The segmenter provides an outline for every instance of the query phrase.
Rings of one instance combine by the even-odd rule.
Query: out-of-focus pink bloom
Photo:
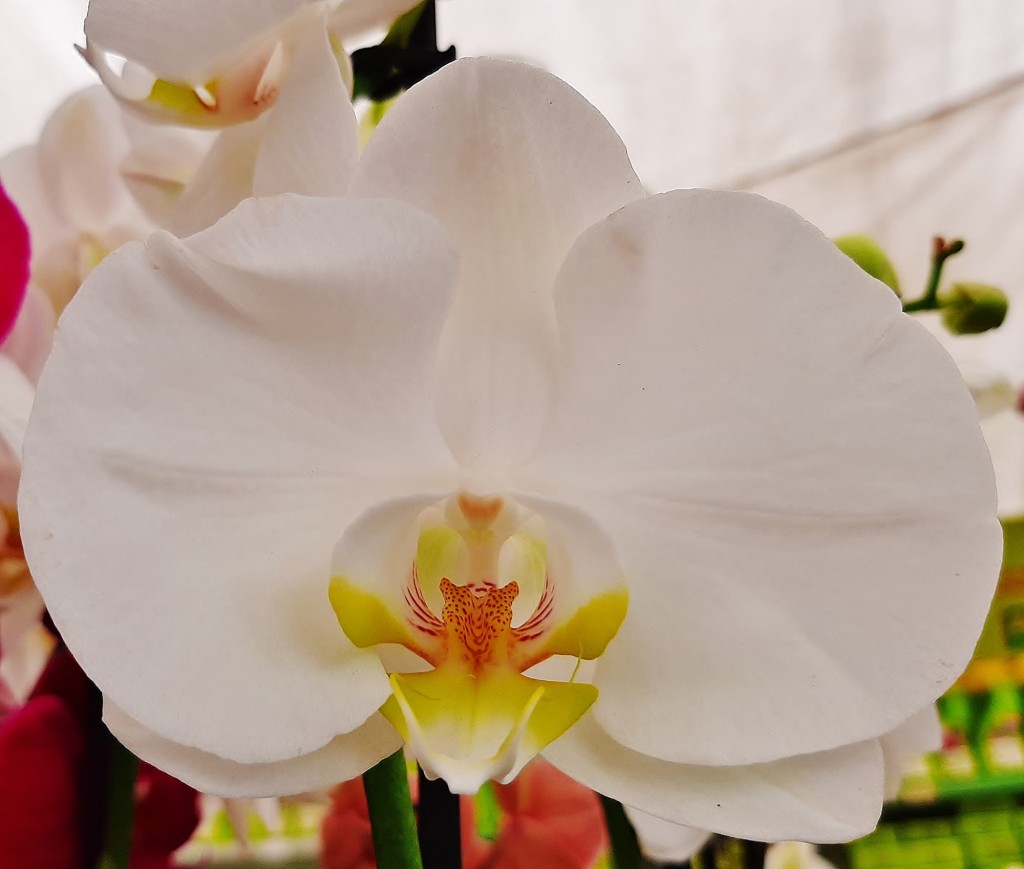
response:
[[[462,845],[463,866],[467,869],[582,869],[593,866],[607,847],[603,816],[597,795],[538,758],[509,785],[494,784],[494,790],[502,813],[496,839],[492,842],[481,837],[477,831],[473,797],[461,797]],[[321,861],[325,869],[376,869],[367,802],[361,778],[338,785],[331,793],[332,805],[323,823]]]

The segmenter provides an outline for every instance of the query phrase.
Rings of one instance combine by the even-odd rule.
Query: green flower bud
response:
[[[839,249],[856,263],[867,273],[889,286],[897,296],[901,295],[897,275],[886,253],[874,239],[866,235],[848,235],[837,238],[833,241]]]
[[[998,288],[978,283],[956,283],[941,292],[937,298],[943,323],[952,334],[976,334],[996,328],[1004,321],[1008,307],[1008,300],[1005,294]]]

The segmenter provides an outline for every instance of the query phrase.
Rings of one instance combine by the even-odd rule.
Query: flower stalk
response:
[[[404,752],[400,749],[363,774],[363,781],[366,793],[372,829],[372,835],[378,865],[403,869],[424,869],[417,844],[416,825],[409,786]]]

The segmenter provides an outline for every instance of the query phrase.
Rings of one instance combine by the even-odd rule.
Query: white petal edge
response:
[[[391,692],[377,656],[353,649],[337,626],[327,596],[331,550],[347,524],[369,504],[441,478],[450,487],[453,465],[433,422],[428,371],[454,280],[455,261],[439,226],[427,216],[399,203],[281,197],[249,201],[214,227],[183,242],[162,233],[114,253],[94,272],[66,312],[38,393],[26,445],[20,500],[23,538],[32,571],[64,638],[90,676],[126,713],[170,740],[242,762],[276,761],[311,751],[365,722]],[[82,514],[82,492],[89,492],[90,510]]]
[[[766,841],[793,839],[822,842],[848,841],[870,832],[875,826],[882,806],[883,759],[877,741],[870,741],[825,752],[756,765],[720,767],[674,764],[644,756],[620,745],[600,728],[593,715],[588,715],[541,754],[564,773],[595,790],[636,809],[662,819],[739,838]]]
[[[227,798],[255,798],[267,796],[284,796],[325,789],[358,776],[401,747],[401,738],[382,716],[374,715],[356,730],[333,739],[322,748],[295,758],[269,763],[242,764],[172,742],[147,729],[105,697],[103,715],[104,722],[117,739],[139,757],[204,793]]]
[[[555,295],[562,338],[563,396],[535,459],[521,471],[524,488],[555,492],[593,516],[616,542],[630,588],[630,614],[594,676],[601,693],[593,712],[614,737],[641,752],[680,763],[754,763],[876,738],[942,693],[968,662],[998,575],[1002,534],[995,517],[991,467],[968,392],[948,355],[884,287],[866,276],[822,235],[787,208],[750,194],[678,190],[626,207],[582,236],[565,263]]]

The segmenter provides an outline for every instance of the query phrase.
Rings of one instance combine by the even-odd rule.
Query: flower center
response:
[[[428,672],[409,672],[413,667],[390,666],[393,695],[380,709],[402,735],[428,776],[444,778],[453,791],[474,793],[486,779],[509,780],[545,746],[581,717],[598,696],[595,686],[574,681],[578,660],[600,656],[625,617],[627,596],[610,549],[605,587],[587,588],[579,565],[592,557],[571,554],[578,541],[564,540],[557,523],[505,499],[459,493],[410,517],[414,528],[401,530],[380,558],[380,564],[409,565],[392,579],[358,580],[346,557],[346,538],[338,546],[330,597],[342,629],[357,647],[401,645],[431,666]],[[564,682],[546,681],[524,675],[534,665],[558,655],[568,659]],[[367,527],[362,537],[384,539],[377,527]],[[346,535],[357,541],[361,529],[354,527]]]

